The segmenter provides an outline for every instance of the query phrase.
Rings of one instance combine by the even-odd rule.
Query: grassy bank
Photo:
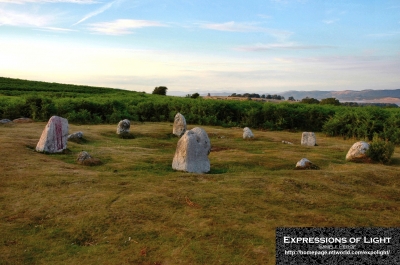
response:
[[[46,123],[0,125],[0,155],[2,159],[0,170],[0,264],[247,264],[275,264],[275,228],[283,226],[341,227],[362,226],[399,226],[400,183],[399,177],[400,155],[397,146],[391,165],[346,163],[344,157],[355,140],[324,136],[317,133],[318,147],[305,147],[300,145],[301,133],[260,131],[253,129],[256,139],[252,141],[241,140],[242,129],[202,126],[209,135],[213,147],[210,154],[211,170],[209,174],[200,175],[173,171],[171,165],[178,138],[171,135],[172,123],[136,123],[130,126],[135,139],[120,139],[115,135],[116,125],[70,125],[70,132],[83,131],[85,140],[80,143],[69,142],[67,154],[45,155],[33,151]],[[103,162],[101,166],[87,167],[75,163],[76,156],[83,149]],[[295,163],[304,156],[320,167],[320,170],[294,170]],[[295,145],[283,145],[282,140],[290,141]]]

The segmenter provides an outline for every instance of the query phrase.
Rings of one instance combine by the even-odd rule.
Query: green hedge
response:
[[[203,125],[218,125],[228,127],[238,126],[274,130],[283,130],[324,132],[328,135],[371,140],[376,133],[380,138],[400,144],[400,108],[352,107],[282,102],[278,103],[247,101],[195,99],[147,94],[143,92],[136,92],[123,90],[58,84],[5,78],[0,78],[0,118],[13,119],[21,117],[27,117],[42,121],[46,121],[53,115],[65,117],[71,122],[81,124],[116,123],[122,119],[143,122],[149,121],[156,122],[173,122],[175,114],[179,112],[184,115],[188,123]]]

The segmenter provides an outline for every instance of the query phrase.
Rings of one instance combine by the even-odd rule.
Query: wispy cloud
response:
[[[122,35],[133,34],[132,29],[138,29],[148,27],[165,27],[169,26],[156,21],[142,20],[120,19],[110,22],[106,22],[94,23],[89,25],[89,30],[93,32],[102,34],[111,35]]]
[[[67,32],[72,32],[77,30],[68,29],[66,28],[52,27],[42,27],[37,29],[37,30],[46,31],[56,32],[60,32],[62,33],[62,32],[66,33]]]
[[[110,8],[114,3],[118,1],[118,0],[107,3],[98,9],[90,13],[85,16],[80,20],[74,24],[72,25],[74,26],[81,23],[90,18],[98,15],[104,12]]]
[[[338,21],[340,20],[336,19],[332,19],[330,20],[323,20],[322,22],[326,24],[332,24],[337,22]]]
[[[292,43],[281,43],[263,44],[259,44],[244,46],[240,46],[235,48],[235,50],[239,51],[256,52],[264,51],[277,50],[310,50],[321,49],[334,48],[333,46],[319,45],[304,45],[291,42]]]
[[[265,30],[261,27],[257,26],[253,23],[239,23],[232,21],[228,22],[222,23],[208,23],[200,24],[200,27],[206,29],[216,30],[220,31],[239,32],[260,32]]]
[[[12,11],[8,11],[0,9],[0,26],[3,25],[15,26],[36,27],[42,27],[46,26],[50,24],[50,22],[54,20],[54,16],[50,16],[36,15],[28,13],[24,13]]]
[[[268,34],[276,38],[281,41],[285,40],[291,36],[293,32],[282,30],[273,29],[262,27],[257,23],[239,22],[229,21],[231,22],[219,23],[203,23],[199,24],[199,27],[205,29],[221,31],[230,32],[259,32]]]
[[[98,1],[94,0],[0,0],[0,3],[20,4],[29,3],[66,3],[85,4],[90,4],[99,3]]]

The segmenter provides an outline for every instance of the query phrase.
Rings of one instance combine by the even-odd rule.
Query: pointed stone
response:
[[[57,116],[52,116],[49,120],[44,130],[43,131],[39,141],[36,147],[36,151],[40,152],[55,153],[61,152],[67,148],[68,125],[68,120],[64,118]]]
[[[210,171],[210,162],[208,158],[211,148],[211,144],[208,135],[202,128],[196,127],[185,132],[178,142],[175,154],[173,160],[172,164],[172,168],[179,171],[184,171],[194,173],[206,173]]]
[[[250,139],[254,138],[254,134],[252,132],[250,128],[246,127],[243,130],[243,139]]]
[[[125,120],[121,120],[118,124],[117,129],[117,134],[129,134],[130,130],[130,121],[127,119],[123,119]]]
[[[180,137],[185,133],[187,128],[186,127],[186,122],[185,118],[182,114],[178,113],[177,113],[174,118],[173,133],[173,134],[178,136],[179,137]]]

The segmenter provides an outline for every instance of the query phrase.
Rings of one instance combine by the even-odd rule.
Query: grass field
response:
[[[116,134],[116,125],[70,125],[70,133],[80,131],[84,132],[84,140],[80,143],[69,142],[66,154],[48,155],[35,152],[35,147],[46,123],[37,123],[0,125],[0,264],[241,264],[275,264],[275,227],[310,227],[391,227],[400,225],[399,205],[400,197],[400,149],[396,149],[390,165],[350,163],[345,161],[346,152],[356,140],[327,137],[317,133],[318,147],[300,146],[301,132],[277,132],[252,130],[257,139],[249,141],[242,140],[242,129],[202,126],[208,133],[213,148],[210,154],[211,170],[210,174],[193,174],[173,171],[171,165],[178,138],[172,135],[172,123],[138,123],[130,126],[135,139],[119,139]],[[87,167],[76,163],[76,156],[83,149],[103,162],[101,166]],[[294,170],[296,162],[305,156],[320,168],[320,170]],[[282,140],[291,141],[294,145],[282,144]]]

